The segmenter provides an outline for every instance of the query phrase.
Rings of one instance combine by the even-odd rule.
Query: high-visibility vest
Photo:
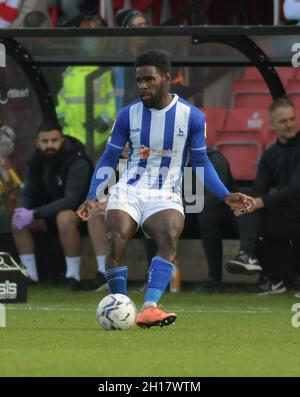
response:
[[[93,73],[99,71],[100,75],[93,80],[93,92],[92,96],[94,104],[93,112],[94,120],[100,116],[110,127],[105,131],[100,131],[94,130],[94,149],[100,146],[107,140],[116,115],[116,109],[114,89],[112,82],[112,74],[110,70],[104,70],[96,66],[78,66],[74,67],[68,67],[63,75],[63,86],[58,95],[58,103],[56,109],[58,118],[63,120],[63,133],[76,138],[86,145],[87,140],[86,129],[87,116],[86,111],[87,79]]]

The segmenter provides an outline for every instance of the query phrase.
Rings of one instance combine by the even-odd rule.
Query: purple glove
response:
[[[14,226],[20,229],[21,229],[31,224],[34,218],[34,212],[33,210],[29,210],[25,208],[16,208],[14,212],[13,218],[12,222]]]

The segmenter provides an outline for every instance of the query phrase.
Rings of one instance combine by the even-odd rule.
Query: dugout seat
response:
[[[291,80],[287,82],[286,86],[286,90],[288,97],[294,104],[296,109],[299,109],[300,107],[300,80]]]
[[[217,131],[216,135],[217,141],[213,147],[223,153],[228,160],[231,166],[232,173],[235,179],[240,180],[251,180],[255,178],[258,163],[263,151],[265,138],[268,130],[267,117],[267,112],[253,109],[233,109],[228,116],[226,120],[224,129]]]
[[[296,73],[295,68],[291,67],[277,67],[275,68],[284,86],[286,84],[288,80],[292,80],[296,78]],[[244,73],[244,80],[251,81],[264,81],[262,76],[259,71],[256,67],[246,67]]]
[[[264,81],[255,81],[239,80],[235,80],[232,84],[231,109],[238,108],[254,108],[267,109],[271,102],[272,102],[272,98],[268,88]]]
[[[206,139],[207,147],[213,147],[215,144],[217,139],[216,132],[224,129],[227,115],[227,109],[221,108],[203,108],[205,109],[200,109],[204,112],[206,120]]]

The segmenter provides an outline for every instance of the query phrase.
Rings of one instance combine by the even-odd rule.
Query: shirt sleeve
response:
[[[192,109],[190,118],[189,129],[190,139],[189,146],[191,157],[193,171],[194,171],[198,180],[203,183],[200,176],[200,168],[203,167],[204,169],[204,185],[209,191],[223,201],[225,197],[229,192],[226,187],[220,179],[217,173],[209,159],[207,155],[206,148],[205,132],[206,128],[206,123],[204,115],[202,112],[196,109]]]
[[[272,183],[272,176],[270,168],[268,167],[268,163],[267,158],[268,152],[265,152],[260,160],[258,167],[257,173],[256,177],[254,181],[253,188],[255,194],[260,196],[265,195],[268,193],[271,187]]]
[[[189,127],[190,151],[198,151],[205,150],[206,152],[206,141],[205,137],[206,133],[206,122],[204,114],[199,110],[191,107],[191,111],[189,123]]]
[[[261,196],[264,203],[265,207],[269,207],[281,205],[290,201],[293,201],[300,198],[300,159],[297,163],[295,168],[292,172],[292,176],[288,185],[279,189],[270,190],[273,184],[272,171],[269,166],[268,161],[267,154],[265,154],[260,161],[257,176],[254,183],[254,189],[255,193]]]
[[[29,170],[27,168],[24,181],[24,186],[22,190],[21,191],[20,203],[21,205],[20,206],[25,208],[28,209],[33,209],[33,202],[32,197],[34,193],[34,182],[30,176]]]
[[[91,182],[89,191],[87,197],[88,200],[96,200],[100,198],[114,173],[117,163],[124,148],[129,138],[129,108],[127,107],[121,111],[112,128],[111,134],[107,142],[106,148],[102,156],[96,166]]]

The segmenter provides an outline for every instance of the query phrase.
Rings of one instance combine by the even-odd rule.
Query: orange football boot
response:
[[[137,315],[136,323],[139,327],[144,328],[149,328],[155,326],[161,326],[159,327],[168,326],[176,321],[177,315],[174,313],[166,313],[158,308],[159,307],[154,307],[152,306],[145,309]]]

